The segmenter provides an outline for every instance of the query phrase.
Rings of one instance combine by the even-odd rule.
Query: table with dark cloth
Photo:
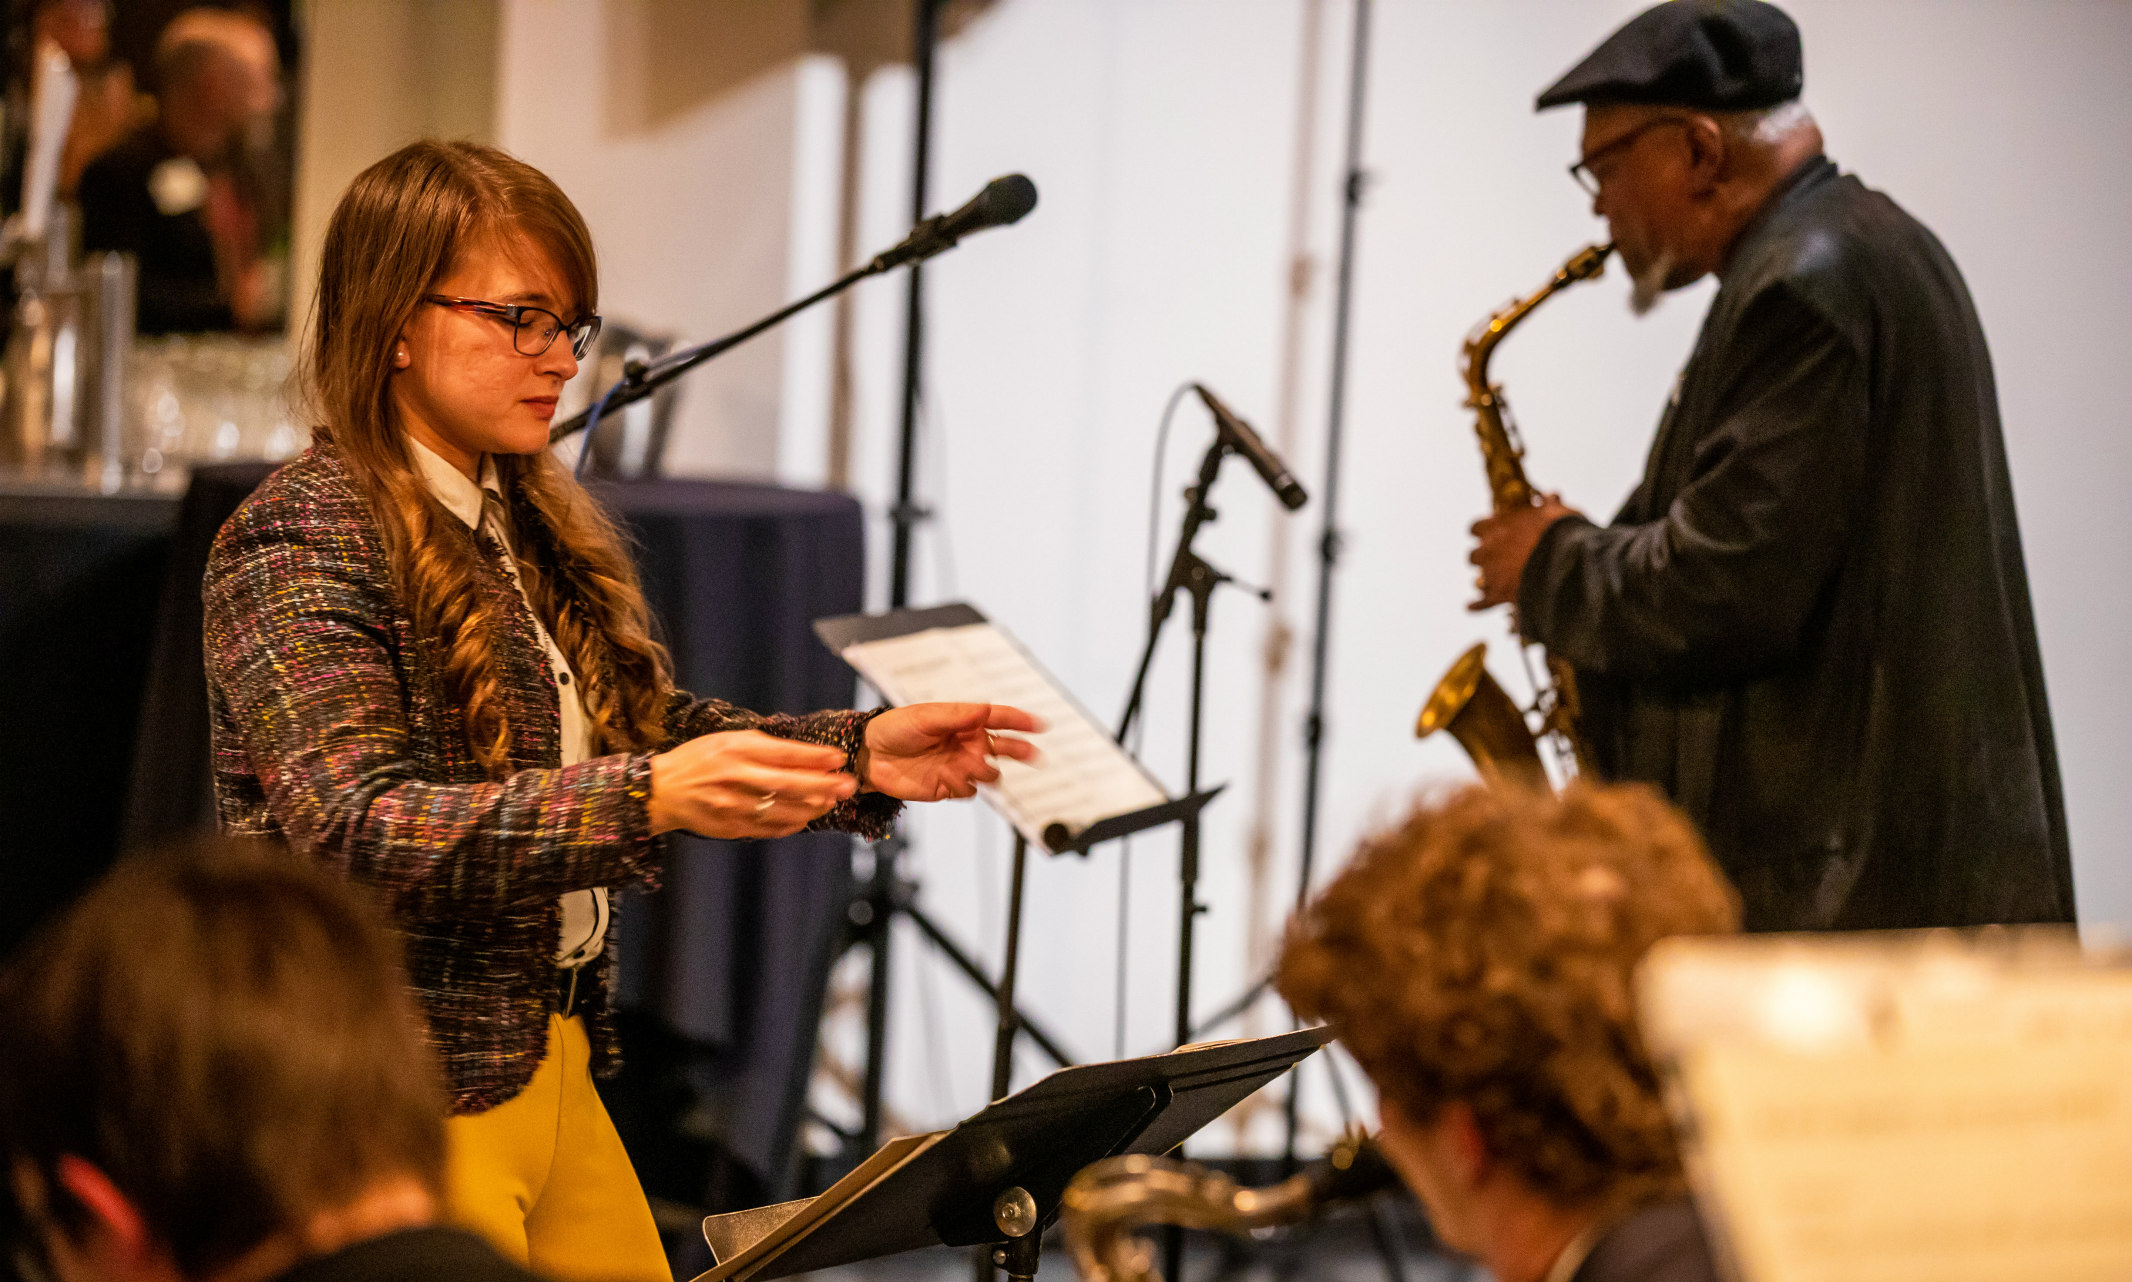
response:
[[[0,735],[0,953],[10,952],[40,918],[84,888],[107,864],[120,841],[123,807],[150,652],[156,604],[162,588],[178,504],[172,496],[106,498],[20,487],[0,488],[0,723],[7,731]]]
[[[0,495],[0,707],[12,728],[0,764],[6,822],[0,825],[0,946],[12,947],[29,923],[87,883],[121,847],[167,840],[213,822],[207,775],[207,716],[200,644],[199,580],[215,529],[272,469],[248,464],[200,468],[184,501]],[[661,892],[630,897],[623,911],[620,1003],[627,1070],[603,1090],[650,1192],[694,1204],[788,1194],[823,996],[852,892],[850,838],[837,834],[806,834],[774,843],[675,840]],[[727,482],[651,481],[603,486],[595,490],[635,538],[647,598],[672,651],[679,685],[759,710],[799,712],[851,703],[852,673],[811,634],[812,619],[860,609],[863,580],[863,515],[851,497]]]

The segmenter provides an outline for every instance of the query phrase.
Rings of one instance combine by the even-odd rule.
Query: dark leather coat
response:
[[[1607,776],[1656,784],[1697,822],[1742,894],[1749,929],[1804,929],[2072,921],[2074,908],[2061,788],[1988,351],[1964,280],[1936,237],[1886,197],[1818,158],[1802,168],[1741,237],[1654,443],[1643,479],[1609,528],[1567,518],[1542,537],[1521,581],[1518,609],[1528,634],[1577,668],[1593,750]]]

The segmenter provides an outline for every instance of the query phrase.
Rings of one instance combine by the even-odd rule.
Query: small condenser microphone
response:
[[[1195,383],[1194,389],[1215,418],[1220,432],[1234,450],[1244,456],[1285,507],[1297,511],[1307,503],[1307,493],[1281,460],[1263,441],[1251,426],[1235,414],[1204,385]]]
[[[1017,222],[1037,206],[1037,191],[1033,182],[1022,174],[1011,174],[993,180],[965,205],[949,214],[933,216],[918,225],[903,242],[874,259],[874,269],[878,271],[925,260],[954,246],[961,238],[978,231]]]

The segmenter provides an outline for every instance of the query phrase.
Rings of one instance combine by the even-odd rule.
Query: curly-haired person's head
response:
[[[1421,805],[1398,826],[1366,841],[1347,868],[1291,924],[1277,975],[1279,989],[1299,1014],[1328,1022],[1374,1082],[1386,1117],[1427,1126],[1455,1104],[1489,1163],[1500,1164],[1533,1194],[1559,1207],[1592,1208],[1678,1189],[1680,1164],[1657,1084],[1634,1025],[1632,972],[1653,942],[1670,935],[1731,932],[1738,928],[1737,900],[1687,821],[1656,794],[1642,787],[1576,784],[1559,796],[1474,786]]]

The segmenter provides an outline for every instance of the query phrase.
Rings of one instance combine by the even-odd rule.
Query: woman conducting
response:
[[[360,174],[337,205],[327,232],[305,369],[315,444],[265,483],[222,529],[205,575],[206,637],[218,810],[228,831],[276,837],[333,863],[380,894],[405,936],[410,973],[452,1100],[447,1204],[452,1216],[536,1270],[565,1279],[670,1277],[643,1193],[592,1083],[616,1062],[608,1008],[612,892],[654,880],[666,831],[732,839],[781,837],[810,826],[882,835],[903,801],[964,797],[997,776],[993,757],[1029,758],[1033,719],[1016,709],[982,704],[925,704],[887,712],[765,716],[677,691],[618,531],[546,449],[557,398],[598,329],[596,263],[586,224],[552,180],[500,151],[467,143],[420,142]]]

